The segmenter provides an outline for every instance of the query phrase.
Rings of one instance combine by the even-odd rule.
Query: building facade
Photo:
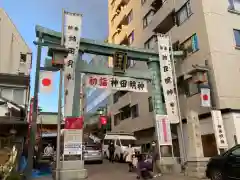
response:
[[[13,23],[10,18],[3,9],[0,8],[0,86],[1,96],[16,103],[20,105],[27,105],[29,100],[30,80],[30,72],[32,60],[32,55],[31,50],[23,39]]]
[[[225,131],[229,148],[240,142],[240,135],[237,130],[240,126],[239,116],[240,114],[239,92],[240,87],[239,83],[235,83],[240,73],[239,69],[240,63],[238,60],[240,57],[240,28],[239,19],[240,5],[238,0],[221,0],[217,3],[206,1],[182,0],[178,1],[172,0],[109,0],[109,42],[142,48],[151,48],[157,50],[156,41],[156,33],[170,34],[173,50],[181,50],[185,52],[184,58],[176,59],[176,70],[181,113],[183,124],[184,139],[185,145],[181,144],[179,129],[177,128],[180,149],[179,153],[183,156],[183,146],[187,147],[188,160],[190,155],[195,153],[195,157],[210,157],[217,154],[216,142],[214,135],[213,124],[209,108],[205,108],[201,107],[200,88],[202,84],[208,84],[211,88],[212,94],[212,106],[222,111]],[[113,113],[114,131],[128,131],[133,132],[140,137],[145,137],[152,138],[153,134],[153,119],[151,99],[151,92],[149,89],[149,93],[116,92],[113,96],[114,101],[111,110]],[[188,136],[188,125],[189,111],[193,111],[197,113],[200,124],[201,138],[200,154],[196,154],[195,150],[191,149]],[[146,64],[140,63],[135,63],[129,68],[147,69]],[[195,66],[204,67],[209,69],[208,73],[199,71]]]
[[[15,145],[18,151],[22,152],[26,137],[28,132],[27,113],[27,109],[29,100],[30,80],[31,56],[31,51],[11,20],[4,10],[0,7],[0,149],[1,151],[7,147],[12,149],[12,145]]]

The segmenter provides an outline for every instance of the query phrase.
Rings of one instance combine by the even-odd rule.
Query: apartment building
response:
[[[204,0],[200,1],[188,0],[109,0],[109,42],[142,48],[149,48],[156,49],[156,33],[167,33],[171,36],[171,40],[174,50],[181,50],[185,52],[185,57],[181,59],[176,59],[176,72],[178,80],[178,87],[185,143],[186,148],[189,141],[187,131],[187,111],[190,109],[197,112],[200,123],[202,146],[198,146],[203,152],[203,157],[209,157],[217,154],[216,144],[214,134],[213,125],[209,108],[205,108],[201,107],[200,94],[200,88],[203,82],[211,86],[213,107],[222,111],[224,126],[229,148],[240,142],[240,134],[237,128],[240,128],[240,105],[239,101],[240,95],[240,86],[237,80],[240,74],[239,68],[240,48],[240,0],[220,0],[216,2]],[[111,110],[113,113],[114,131],[129,131],[133,132],[141,138],[149,136],[147,140],[153,136],[153,120],[151,98],[151,92],[147,93],[118,92],[112,95],[114,100]],[[132,68],[145,69],[146,65],[142,63],[133,63]],[[208,73],[195,69],[196,65],[206,67],[210,70]],[[182,145],[180,140],[180,154],[182,154]],[[178,138],[179,139],[179,130],[177,130]],[[191,151],[187,149],[187,155]]]

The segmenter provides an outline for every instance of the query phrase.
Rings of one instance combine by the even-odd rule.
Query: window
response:
[[[129,44],[132,44],[134,40],[134,31],[132,31],[130,35],[128,37]]]
[[[147,40],[144,44],[144,48],[147,49],[154,49],[156,45],[157,41],[157,39],[155,35],[152,36],[152,37]]]
[[[152,97],[150,97],[148,98],[149,112],[152,112],[153,110],[153,108]]]
[[[117,146],[121,146],[120,142],[117,138],[116,144]]]
[[[128,25],[133,19],[133,11],[131,10],[127,16]]]
[[[151,10],[144,16],[143,21],[143,28],[147,27],[151,22],[154,14],[154,11]]]
[[[199,93],[200,91],[199,84],[194,83],[193,78],[189,78],[184,84],[185,84],[185,89],[184,87],[187,96],[190,97],[188,96],[192,96]]]
[[[141,3],[142,5],[145,4],[146,0],[141,0]]]
[[[238,149],[233,150],[231,154],[235,155],[236,156],[240,156],[240,148],[236,148]]]
[[[185,52],[185,56],[188,56],[199,50],[198,39],[197,35],[195,34],[192,36],[182,43],[181,42],[180,49],[183,50]]]
[[[139,116],[138,104],[137,104],[133,106],[132,105],[131,110],[132,118],[135,118]]]
[[[178,27],[180,25],[190,17],[193,13],[192,13],[190,1],[187,2],[187,3],[183,5],[183,6],[177,13],[177,23]]]
[[[240,0],[229,0],[229,9],[231,10],[240,11]]]
[[[26,63],[27,59],[27,55],[26,54],[22,54],[21,52],[20,57],[20,63]]]
[[[234,34],[235,42],[237,47],[240,47],[240,30],[234,29],[233,32],[234,30]]]
[[[129,139],[120,139],[121,141],[122,146],[128,146],[130,144],[133,146],[135,144],[135,140]]]
[[[16,88],[17,89],[9,88],[2,88],[1,91],[1,95],[2,97],[7,99],[8,100],[12,101],[20,105],[26,104],[25,103],[25,98],[24,100],[25,96],[24,93],[25,93],[24,89]]]
[[[121,114],[119,113],[117,114],[115,114],[114,117],[114,126],[118,125],[121,118]]]

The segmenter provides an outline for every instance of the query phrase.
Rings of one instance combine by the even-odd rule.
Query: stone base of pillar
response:
[[[205,174],[207,162],[208,162],[209,158],[192,158],[188,160],[187,163],[185,171],[185,175],[189,177],[200,178],[206,178],[206,174]]]
[[[86,179],[88,176],[87,171],[88,170],[84,169],[84,161],[78,160],[74,160],[76,161],[62,161],[60,162],[60,166],[61,168],[59,172],[60,178],[62,180],[75,180]],[[55,179],[55,170],[53,170],[53,179]]]
[[[158,161],[158,165],[160,168],[162,172],[162,173],[166,174],[171,173],[180,173],[181,171],[181,165],[178,163],[177,162],[176,158],[170,157],[163,157],[162,156],[161,161]]]

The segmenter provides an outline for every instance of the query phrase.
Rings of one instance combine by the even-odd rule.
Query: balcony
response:
[[[161,7],[161,10],[158,10],[154,15],[152,19],[152,21],[151,25],[155,25],[158,24],[157,26],[153,27],[153,31],[161,33],[159,32],[162,32],[163,33],[167,31],[167,33],[169,29],[175,25],[175,19],[174,0],[166,0]]]
[[[152,9],[156,12],[161,8],[163,4],[166,0],[154,0],[151,5]]]
[[[128,32],[128,26],[122,26],[122,28],[120,29],[118,29],[118,33],[115,37],[115,44],[120,44],[127,45],[129,44],[128,37],[129,33]]]
[[[122,7],[127,5],[128,4],[130,0],[116,0],[115,3],[115,9],[114,7],[113,12],[118,12],[116,13],[120,12]]]
[[[117,15],[114,20],[114,26],[117,28],[123,24],[123,25],[127,25],[128,24],[127,20],[127,16],[125,11],[126,7],[127,6],[123,6],[120,11]]]
[[[168,32],[176,25],[175,15],[175,11],[173,9],[173,11],[169,13],[165,19],[159,23],[155,29],[153,31],[156,33],[166,34]]]

